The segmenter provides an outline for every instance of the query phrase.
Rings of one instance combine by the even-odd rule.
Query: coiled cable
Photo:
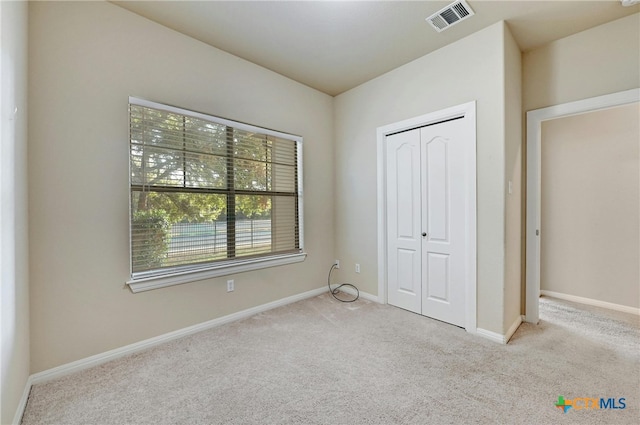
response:
[[[334,263],[331,267],[329,272],[327,281],[330,293],[337,301],[348,303],[353,302],[359,299],[359,292],[358,288],[354,285],[349,283],[343,283],[332,289],[331,286],[331,274],[333,270],[338,266]],[[347,300],[343,299],[337,297],[337,294],[346,292],[339,289],[343,287],[349,287],[353,288],[356,292],[355,298]]]

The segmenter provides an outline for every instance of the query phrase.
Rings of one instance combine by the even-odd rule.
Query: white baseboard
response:
[[[371,294],[366,292],[360,291],[360,297],[367,300],[378,303],[382,303],[381,302],[378,296],[374,295]]]
[[[44,382],[72,373],[81,371],[99,365],[124,356],[138,352],[169,341],[252,316],[256,314],[309,298],[320,295],[328,291],[327,286],[316,289],[268,303],[195,325],[115,349],[33,374],[28,379],[24,391],[14,418],[14,423],[19,424],[24,412],[32,385]]]
[[[23,393],[19,401],[17,409],[12,422],[13,425],[18,425],[22,422],[22,417],[26,408],[27,403],[31,388],[33,384],[31,376],[27,380]]]
[[[483,337],[499,343],[504,345],[506,340],[505,335],[504,335],[491,331],[486,330],[481,328],[477,328],[476,330],[476,334]]]
[[[521,324],[523,320],[523,316],[518,316],[514,322],[507,331],[505,335],[483,329],[477,327],[476,333],[483,337],[502,344],[507,344],[513,335]]]
[[[522,315],[519,315],[514,322],[507,331],[505,335],[505,344],[508,343],[519,327],[522,323],[524,318]]]
[[[609,309],[637,315],[640,315],[640,308],[636,308],[607,302],[583,297],[567,294],[544,290],[540,290],[540,296],[546,296],[574,302]]]

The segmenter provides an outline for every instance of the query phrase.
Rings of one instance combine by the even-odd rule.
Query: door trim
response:
[[[388,135],[461,117],[468,120],[470,135],[473,139],[473,146],[476,147],[476,101],[466,103],[377,128],[377,170],[378,250],[378,299],[383,304],[387,304],[388,300],[387,291],[387,242],[386,233],[387,227],[386,206],[387,202],[386,189],[386,157],[385,140]],[[468,168],[470,172],[471,181],[469,186],[468,199],[473,208],[473,214],[468,214],[468,244],[469,248],[466,259],[468,268],[466,287],[465,329],[471,333],[477,333],[477,300],[477,212],[476,189],[476,149],[473,149],[468,158]]]
[[[604,109],[640,101],[640,89],[633,89],[615,93],[552,106],[527,112],[527,129],[526,226],[526,277],[525,300],[525,321],[537,324],[539,320],[540,273],[540,236],[542,232],[541,225],[541,144],[542,122],[549,120]]]

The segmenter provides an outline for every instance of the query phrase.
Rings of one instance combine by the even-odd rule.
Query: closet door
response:
[[[465,327],[466,280],[468,276],[467,252],[469,245],[469,214],[475,214],[475,206],[469,197],[470,171],[468,165],[474,144],[465,131],[464,120],[458,119],[386,136],[387,196],[387,261],[388,303],[398,307],[459,326]]]
[[[387,217],[388,303],[395,306],[417,313],[422,314],[422,267],[421,206],[420,192],[421,178],[420,129],[415,129],[386,137],[387,181]]]
[[[466,167],[468,146],[461,120],[456,120],[421,128],[421,217],[423,237],[422,242],[422,314],[443,321],[459,326],[465,327],[465,295],[466,269],[465,254],[467,243],[467,214],[473,213],[467,194],[468,171]]]

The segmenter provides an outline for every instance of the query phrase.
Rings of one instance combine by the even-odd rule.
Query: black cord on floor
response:
[[[336,268],[337,264],[333,264],[329,272],[327,281],[328,283],[329,290],[332,296],[338,301],[348,303],[353,302],[359,299],[359,291],[357,287],[349,283],[344,283],[339,285],[332,290],[331,285],[330,278],[331,280],[331,274],[334,268]],[[351,287],[356,291],[356,295],[354,299],[349,300],[345,300],[341,299],[336,296],[337,294],[341,293],[340,288],[344,287],[346,286]]]

